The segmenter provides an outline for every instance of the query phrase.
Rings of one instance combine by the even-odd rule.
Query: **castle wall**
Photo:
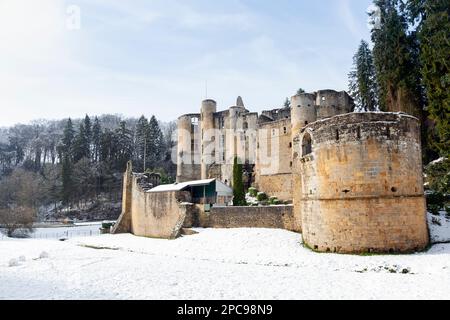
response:
[[[317,122],[306,127],[299,138],[300,143],[310,134],[312,141],[312,153],[298,155],[295,166],[298,188],[294,194],[294,205],[300,205],[301,218],[304,241],[315,250],[348,253],[371,252],[404,252],[422,249],[429,245],[423,184],[419,121],[415,118],[400,114],[378,113],[352,113]],[[304,153],[306,149],[298,151]]]
[[[279,200],[286,201],[292,201],[293,197],[293,189],[292,176],[291,172],[286,174],[262,175],[258,177],[258,181],[257,186],[258,190],[262,191],[271,196],[277,197]]]
[[[210,213],[202,219],[203,223],[203,227],[214,228],[276,228],[290,230],[294,230],[294,225],[292,212],[293,208],[292,206],[272,206],[268,207],[213,207]]]
[[[122,214],[111,233],[131,233],[137,236],[168,239],[173,239],[177,237],[186,220],[192,219],[193,205],[188,203],[190,200],[190,194],[185,192],[145,192],[139,185],[137,176],[131,173],[131,166],[128,167],[124,184],[124,205]]]

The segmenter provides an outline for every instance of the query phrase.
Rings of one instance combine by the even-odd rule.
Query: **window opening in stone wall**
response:
[[[339,130],[336,130],[336,141],[339,141],[340,139]]]
[[[303,138],[302,143],[302,155],[303,157],[312,153],[312,141],[311,137],[309,133],[306,133]]]
[[[357,139],[361,139],[361,129],[359,126],[357,129]]]

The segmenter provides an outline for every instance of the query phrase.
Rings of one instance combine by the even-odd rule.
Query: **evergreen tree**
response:
[[[354,68],[349,75],[349,90],[355,101],[357,111],[374,111],[378,110],[377,96],[378,88],[377,90],[375,67],[374,68],[372,53],[367,42],[363,40],[360,45],[353,59],[353,64]]]
[[[119,128],[116,130],[117,144],[118,153],[117,158],[117,166],[116,166],[119,170],[124,171],[126,167],[127,162],[131,159],[132,155],[133,148],[132,141],[132,134],[130,130],[126,126],[126,122],[122,121]]]
[[[76,163],[82,159],[85,158],[89,158],[90,153],[90,149],[87,136],[86,133],[85,127],[83,123],[81,123],[79,129],[78,133],[75,138],[73,145],[73,155],[74,163]]]
[[[101,140],[102,130],[100,122],[98,118],[99,117],[95,117],[93,126],[92,131],[93,159],[96,163],[100,160]]]
[[[418,24],[417,30],[420,43],[420,55],[422,82],[425,88],[427,99],[427,110],[429,118],[433,121],[434,125],[430,133],[429,142],[432,149],[440,152],[441,156],[450,157],[450,151],[450,70],[450,8],[448,0],[409,0],[407,3],[407,9],[411,24]]]
[[[93,130],[90,117],[87,115],[86,114],[84,121],[85,136],[86,142],[88,146],[89,151],[87,155],[88,158],[91,158],[91,147],[93,135]]]
[[[69,155],[69,159],[71,158],[72,150],[75,134],[75,129],[74,131],[72,120],[69,118],[64,129],[62,143],[62,152]]]
[[[74,186],[73,187],[72,167],[72,163],[70,157],[68,153],[65,153],[62,162],[62,171],[61,175],[62,179],[62,184],[61,199],[64,204],[70,204],[71,200],[73,196]]]
[[[402,111],[416,116],[422,119],[423,103],[423,98],[420,83],[420,78],[418,58],[418,46],[416,34],[409,32],[408,24],[405,15],[401,14],[399,7],[402,1],[398,0],[374,0],[375,5],[379,7],[381,16],[379,26],[372,29],[372,40],[374,44],[373,54],[379,88],[379,102],[381,110],[395,112]]]
[[[239,157],[235,157],[234,159],[233,172],[233,194],[234,192],[233,205],[236,206],[245,206],[247,205],[245,197],[244,185],[243,180],[243,167],[238,158]]]
[[[286,99],[284,103],[284,108],[290,108],[291,107],[291,103],[289,99],[289,98],[286,97]]]
[[[303,88],[299,88],[296,93],[297,95],[302,94],[307,92],[303,89]]]
[[[141,116],[138,121],[136,126],[135,143],[135,160],[136,166],[142,168],[144,173],[147,168],[147,156],[148,152],[147,151],[149,139],[149,124],[147,119],[143,116]]]
[[[147,158],[150,165],[154,168],[159,165],[160,161],[162,160],[164,147],[164,137],[158,122],[155,116],[152,116],[149,122],[148,127],[148,137]]]

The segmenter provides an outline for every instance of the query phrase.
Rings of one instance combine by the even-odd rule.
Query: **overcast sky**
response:
[[[290,96],[300,87],[310,91],[321,89],[347,90],[347,75],[351,67],[353,55],[361,39],[369,39],[366,11],[372,1],[366,0],[176,0],[0,0],[0,127],[36,119],[55,119],[107,113],[122,114],[126,116],[155,115],[162,121],[174,120],[182,113],[198,112],[201,101],[206,95],[204,82],[208,81],[208,97],[217,100],[220,110],[234,105],[237,96],[241,94],[248,109],[255,111],[282,106],[285,97]],[[78,8],[81,18],[78,26]]]

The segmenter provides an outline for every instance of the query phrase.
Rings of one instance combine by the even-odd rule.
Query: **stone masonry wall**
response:
[[[147,192],[142,189],[138,182],[138,176],[131,174],[131,167],[129,167],[125,175],[123,212],[111,233],[131,233],[137,236],[168,239],[173,239],[177,237],[186,220],[192,219],[192,213],[194,205],[189,203],[190,199],[190,194],[185,192]]]
[[[204,217],[199,220],[203,223],[202,227],[213,228],[276,228],[290,230],[294,230],[293,211],[293,206],[269,206],[267,207],[212,207],[210,214],[203,213]]]
[[[292,194],[293,190],[292,185],[292,174],[278,174],[274,175],[268,175],[262,176],[264,175],[258,177],[258,182],[257,186],[259,190],[265,193],[270,196],[274,196],[281,200],[286,201],[292,201]]]

